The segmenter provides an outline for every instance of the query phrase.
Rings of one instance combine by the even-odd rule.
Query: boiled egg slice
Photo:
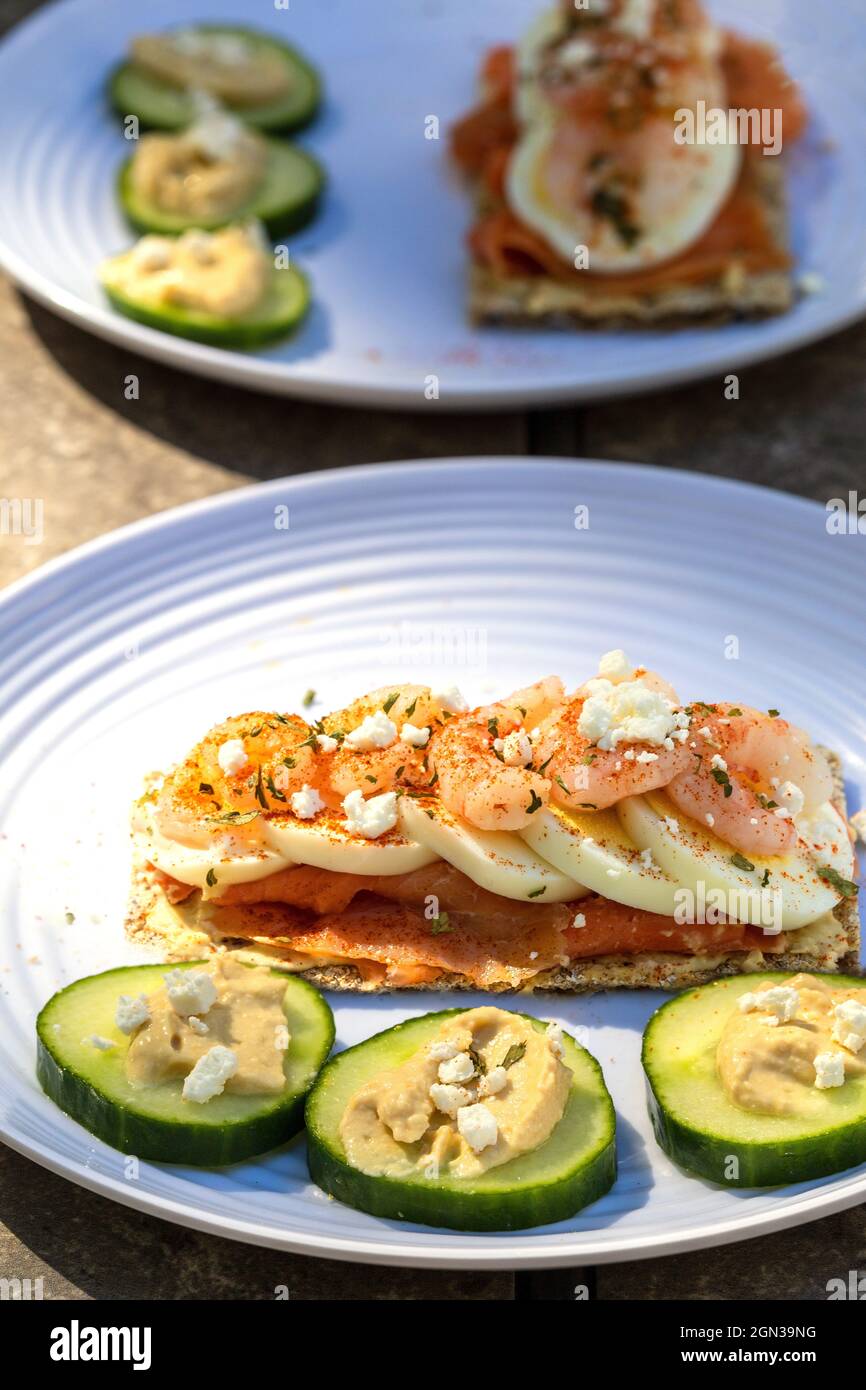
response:
[[[537,813],[530,825],[520,832],[521,838],[534,850],[562,872],[582,883],[590,890],[624,905],[667,916],[674,916],[678,884],[636,844],[623,828],[614,810],[589,813],[571,811],[552,805]]]
[[[435,850],[407,836],[398,826],[375,839],[368,839],[351,831],[342,812],[325,809],[309,821],[296,818],[288,812],[269,816],[264,827],[265,838],[270,848],[294,862],[337,872],[365,875],[394,875],[408,873],[432,863],[440,857]]]
[[[545,860],[516,833],[501,831],[482,831],[449,811],[437,800],[417,800],[404,795],[400,802],[400,824],[405,834],[426,846],[481,887],[501,896],[519,901],[570,902],[585,896],[589,890]]]
[[[696,903],[713,893],[724,895],[730,917],[759,926],[773,925],[789,931],[812,923],[834,907],[841,896],[817,871],[817,860],[802,840],[797,851],[783,856],[743,856],[709,831],[683,815],[663,792],[652,792],[617,802],[616,812],[622,827],[635,844],[651,852],[654,861],[684,889],[691,891]],[[778,894],[778,913],[771,907],[768,895]],[[821,858],[820,863],[836,867],[829,858]],[[847,865],[848,857],[839,861]]]
[[[597,126],[557,112],[536,97],[534,110],[510,159],[506,180],[507,202],[520,219],[541,235],[566,263],[596,274],[618,274],[656,266],[686,251],[710,227],[732,191],[740,172],[742,153],[739,144],[678,144],[674,138],[676,126],[671,111],[649,114],[637,131],[598,135]],[[708,79],[702,95],[708,106],[727,105],[725,83],[720,76]]]

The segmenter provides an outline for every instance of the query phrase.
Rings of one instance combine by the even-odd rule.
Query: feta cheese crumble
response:
[[[417,727],[411,723],[407,722],[402,725],[400,732],[400,740],[410,746],[415,747],[424,747],[428,741],[430,736],[430,727]]]
[[[457,1129],[474,1153],[478,1153],[497,1143],[499,1132],[495,1115],[482,1103],[463,1105],[457,1112]]]
[[[219,748],[217,757],[220,768],[228,776],[236,776],[248,766],[248,758],[243,741],[239,739],[231,739],[224,742]]]
[[[184,1080],[182,1091],[183,1099],[201,1104],[222,1093],[226,1083],[237,1071],[237,1056],[232,1050],[222,1045],[215,1045],[197,1061]]]
[[[459,1052],[452,1058],[441,1062],[438,1068],[439,1081],[445,1084],[456,1084],[471,1079],[475,1073],[475,1063],[468,1052]]]
[[[789,986],[776,986],[763,992],[747,993],[740,997],[739,1008],[741,1012],[766,1011],[769,1016],[767,1022],[772,1026],[790,1021],[798,1013],[800,998],[798,990]]]
[[[598,677],[612,681],[624,678],[632,673],[634,669],[622,649],[615,649],[602,655],[599,661]]]
[[[118,999],[115,1016],[116,1025],[125,1035],[130,1035],[151,1018],[150,1009],[146,998],[143,994],[136,998],[121,994]]]
[[[356,729],[346,734],[344,746],[354,751],[363,752],[390,747],[397,739],[397,726],[381,708],[372,715],[367,715]]]
[[[305,783],[300,790],[291,795],[290,804],[293,815],[300,819],[311,819],[326,806],[317,789]]]
[[[471,1093],[467,1088],[452,1084],[433,1084],[430,1088],[429,1095],[436,1108],[453,1119],[460,1109],[469,1105],[473,1099]]]
[[[494,739],[493,746],[495,751],[500,755],[502,762],[508,766],[519,766],[524,767],[531,761],[532,753],[532,746],[529,738],[524,730],[515,730],[504,737]]]
[[[552,1021],[547,1024],[546,1033],[551,1049],[555,1056],[561,1059],[564,1054],[562,1026],[554,1021]]]
[[[201,1019],[193,1014],[187,1017],[187,1022],[192,1031],[199,1035],[205,1035],[209,1033],[209,1026]]]
[[[345,797],[342,804],[348,828],[351,832],[369,839],[377,838],[394,827],[397,821],[397,797],[395,792],[386,792],[365,801],[361,790],[354,790]]]
[[[206,1014],[217,999],[218,991],[211,976],[201,971],[174,969],[164,975],[168,997],[174,1011],[185,1018],[191,1015],[200,1016]]]
[[[116,1046],[113,1041],[97,1034],[94,1034],[81,1040],[84,1044],[88,1044],[101,1051],[107,1051],[112,1049]]]
[[[185,140],[207,159],[213,161],[231,160],[243,148],[247,127],[229,112],[217,109],[201,115],[184,133]]]
[[[844,1059],[842,1052],[824,1052],[816,1055],[814,1059],[815,1075],[815,1089],[828,1089],[844,1085],[845,1078]]]
[[[866,1043],[866,1007],[855,1000],[849,1000],[836,1005],[833,1011],[836,1021],[833,1028],[832,1037],[850,1052],[858,1053]]]
[[[450,686],[434,689],[431,693],[431,699],[444,710],[453,714],[462,713],[469,709],[468,703],[460,691],[454,684]]]
[[[429,1055],[433,1060],[440,1061],[447,1061],[455,1057],[460,1049],[452,1042],[443,1040],[434,1042],[429,1046]]]
[[[685,711],[677,711],[671,701],[659,692],[651,690],[639,681],[624,681],[615,685],[607,680],[600,679],[589,683],[593,689],[584,702],[578,722],[579,733],[603,750],[610,751],[623,742],[641,742],[673,748],[673,737],[684,737],[689,720]]]
[[[586,927],[586,916],[582,913],[577,913],[574,918],[572,924],[573,927],[578,929]]]
[[[802,813],[805,803],[805,797],[803,792],[797,785],[790,781],[786,781],[777,789],[775,798],[781,803],[779,810],[784,810],[786,816],[797,817]]]
[[[495,1095],[502,1091],[507,1083],[507,1070],[501,1066],[496,1066],[485,1075],[481,1077],[478,1087],[479,1096]]]
[[[320,750],[325,753],[331,753],[337,750],[339,746],[339,741],[335,738],[326,734],[317,734],[316,740]]]

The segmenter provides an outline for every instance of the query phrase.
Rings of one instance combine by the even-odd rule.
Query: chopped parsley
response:
[[[727,771],[720,768],[712,768],[711,775],[718,784],[723,787],[723,793],[725,798],[731,797],[733,788]]]
[[[262,770],[259,765],[255,788],[255,798],[263,809],[268,809],[269,805],[265,796],[263,785]]]
[[[779,717],[780,713],[779,709],[769,709],[768,712],[769,717],[774,719]]]
[[[307,708],[312,705],[316,697],[316,691],[311,688],[305,692],[301,702],[303,707]]]
[[[229,823],[235,825],[245,825],[251,822],[259,816],[260,812],[256,810],[242,813],[233,809],[232,811],[210,818],[217,823]]]
[[[838,891],[844,898],[848,899],[857,896],[859,889],[856,883],[846,879],[830,866],[817,866],[817,874]]]
[[[384,702],[382,708],[386,716],[399,698],[399,692],[392,692]]]
[[[539,897],[546,892],[546,885],[545,885],[531,892],[527,895],[531,899]]]
[[[499,1065],[506,1070],[522,1059],[526,1051],[526,1042],[520,1042],[510,1046]]]
[[[612,224],[620,239],[626,247],[633,247],[641,235],[641,229],[631,219],[626,198],[612,187],[602,187],[595,190],[591,199],[591,207],[596,216],[608,220]]]
[[[451,926],[448,912],[442,911],[430,921],[430,934],[434,936],[453,931]]]
[[[741,870],[749,872],[754,871],[755,865],[742,854],[738,850],[731,858],[731,863],[736,867]]]
[[[202,781],[199,785],[199,791],[200,793],[212,796],[214,792],[213,786]]]
[[[415,696],[405,712],[405,717],[410,720],[414,713],[417,705],[417,696]]]
[[[286,802],[287,799],[285,793],[277,789],[272,776],[268,775],[265,780],[269,792],[275,801]]]
[[[216,886],[217,878],[214,868],[212,866],[208,871],[206,877],[206,884],[210,887]]]
[[[529,804],[526,808],[526,814],[533,814],[542,807],[543,803],[542,799],[537,796],[533,788],[531,796],[531,800]]]
[[[467,1050],[475,1068],[475,1075],[480,1076],[486,1075],[487,1071],[487,1065],[482,1055],[474,1047],[470,1046]]]

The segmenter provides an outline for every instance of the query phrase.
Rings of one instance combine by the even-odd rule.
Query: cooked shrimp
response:
[[[676,806],[692,819],[710,826],[719,838],[745,854],[782,855],[793,849],[799,837],[792,816],[803,810],[814,811],[832,796],[833,780],[826,758],[811,745],[807,735],[781,718],[742,705],[694,705],[689,750],[694,758],[691,766],[672,781],[666,791]]]
[[[453,717],[436,733],[431,753],[441,799],[446,808],[483,830],[517,830],[526,826],[549,798],[549,783],[530,766],[533,752],[527,731],[549,716],[563,698],[563,686],[557,677],[549,677],[532,686],[519,690],[505,700]],[[521,734],[507,753],[502,749],[510,735]]]
[[[663,787],[690,765],[687,746],[675,740],[670,748],[637,741],[619,745],[612,749],[602,749],[578,729],[586,698],[579,695],[571,699],[543,728],[535,750],[535,763],[550,781],[552,798],[558,804],[571,809],[603,810],[625,797]]]
[[[428,687],[417,685],[394,685],[378,689],[356,700],[343,710],[328,715],[318,724],[321,776],[338,802],[352,790],[360,789],[365,796],[377,794],[398,785],[421,786],[430,784],[433,775],[428,766],[428,747],[431,734],[441,721],[441,706]]]
[[[269,811],[281,809],[291,793],[316,781],[316,754],[310,743],[312,730],[300,716],[257,711],[228,719],[212,729],[165,781],[159,795],[156,812],[161,833],[181,840],[210,839],[216,824],[230,830],[244,828],[244,818],[250,817],[248,824]]]

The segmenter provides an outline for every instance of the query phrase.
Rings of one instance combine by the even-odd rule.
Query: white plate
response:
[[[861,95],[866,21],[860,0],[835,0],[817,16],[813,0],[716,0],[730,26],[775,39],[816,115],[807,139],[789,154],[794,243],[800,269],[821,272],[827,287],[783,316],[760,323],[667,332],[583,334],[469,329],[464,315],[465,231],[471,217],[470,200],[446,166],[446,129],[474,100],[479,59],[490,43],[514,40],[547,0],[294,0],[285,11],[266,5],[246,10],[234,0],[150,0],[144,9],[107,0],[64,0],[39,12],[0,47],[0,127],[4,131],[0,184],[0,263],[36,299],[102,337],[190,371],[269,391],[326,400],[436,409],[425,395],[428,378],[438,377],[441,404],[451,408],[593,399],[723,373],[813,341],[866,311],[866,187],[862,175],[866,111]],[[239,354],[182,341],[124,320],[106,307],[95,279],[96,265],[132,240],[114,201],[114,170],[129,149],[102,98],[103,79],[134,33],[192,19],[237,19],[244,16],[298,42],[321,68],[328,85],[328,106],[319,123],[301,137],[328,166],[331,183],[324,215],[290,244],[313,278],[316,307],[296,339],[257,354]],[[442,139],[425,140],[425,117],[438,116]]]
[[[616,645],[667,674],[685,695],[775,706],[843,753],[853,806],[864,801],[866,715],[852,694],[862,686],[866,542],[862,536],[830,536],[821,507],[791,497],[718,480],[626,465],[506,459],[366,467],[262,485],[153,517],[54,561],[0,598],[0,1134],[35,1160],[122,1202],[201,1229],[297,1251],[382,1263],[507,1268],[615,1260],[719,1243],[800,1222],[864,1200],[866,1167],[817,1183],[767,1193],[727,1192],[680,1174],[653,1144],[638,1053],[641,1030],[661,994],[521,998],[521,1006],[575,1031],[601,1061],[617,1107],[620,1176],[611,1194],[570,1221],[538,1231],[498,1236],[449,1233],[375,1219],[325,1199],[306,1178],[303,1144],[224,1172],[143,1165],[134,1180],[124,1177],[124,1157],[93,1139],[46,1100],[34,1080],[34,1017],[50,993],[77,977],[138,958],[125,943],[121,926],[128,876],[127,814],[143,773],[181,755],[210,723],[242,708],[296,708],[308,686],[320,691],[319,714],[364,690],[401,679],[454,681],[479,700],[555,670],[572,683],[592,672],[599,653]],[[440,994],[333,998],[340,1047],[442,1003]],[[575,508],[588,507],[589,529],[575,529]]]

